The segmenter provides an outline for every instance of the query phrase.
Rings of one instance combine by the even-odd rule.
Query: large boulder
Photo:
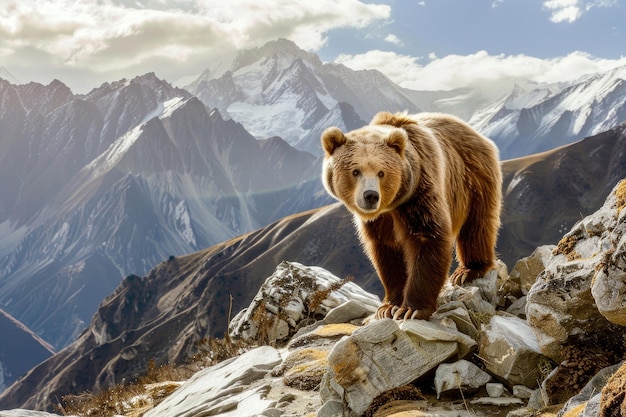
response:
[[[359,315],[364,316],[374,313],[380,304],[379,298],[346,279],[341,279],[322,268],[285,261],[278,265],[274,273],[266,279],[248,308],[241,311],[231,320],[229,327],[231,337],[259,343],[282,343],[287,341],[305,324],[323,319],[333,309],[351,300],[359,305]]]
[[[564,361],[563,346],[573,346],[579,349],[602,349],[616,356],[623,354],[623,338],[625,334],[626,308],[621,303],[626,297],[626,275],[624,271],[626,264],[626,209],[626,181],[622,180],[611,192],[601,209],[577,223],[561,240],[554,250],[544,269],[528,293],[526,310],[528,322],[537,338],[541,351],[558,363]]]
[[[376,396],[384,392],[410,383],[433,369],[441,363],[451,358],[459,359],[470,354],[476,345],[475,341],[457,330],[427,321],[419,320],[409,320],[399,324],[396,320],[386,319],[370,323],[354,331],[351,336],[342,338],[331,351],[328,357],[328,370],[322,383],[321,395],[323,401],[340,400],[345,401],[345,407],[354,415],[362,415]]]
[[[537,341],[526,321],[514,316],[505,316],[495,315],[487,325],[483,325],[481,333],[479,356],[483,361],[487,370],[501,379],[506,381],[510,385],[522,385],[532,388],[536,388],[542,364],[546,362],[547,358],[541,354]]]

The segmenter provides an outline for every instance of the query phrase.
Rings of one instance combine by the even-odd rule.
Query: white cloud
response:
[[[551,15],[550,20],[555,23],[559,23],[565,21],[572,22],[578,19],[582,14],[582,10],[579,6],[579,0],[549,0],[544,2],[543,7],[551,11]]]
[[[595,7],[612,7],[618,5],[618,0],[547,0],[543,2],[543,7],[551,12],[550,20],[555,23],[565,22],[566,21],[570,23],[575,21],[581,17],[586,12]]]
[[[431,55],[432,60],[424,65],[419,64],[420,58],[397,54],[393,52],[374,50],[360,55],[340,55],[336,61],[356,70],[365,69],[378,69],[396,83],[404,87],[417,90],[446,90],[500,81],[511,81],[522,78],[537,82],[559,82],[573,80],[583,75],[606,70],[626,64],[626,58],[614,60],[597,58],[581,52],[575,52],[563,57],[548,59],[542,59],[525,55],[489,55],[485,50],[467,56],[451,55],[440,58]]]
[[[392,43],[399,46],[403,45],[403,43],[397,36],[393,34],[390,34],[386,36],[384,40],[387,42]]]
[[[229,50],[257,47],[279,37],[291,39],[304,49],[316,51],[327,42],[326,33],[330,30],[344,27],[363,28],[375,21],[388,19],[391,12],[390,6],[364,3],[358,0],[268,0],[261,2],[254,0],[179,0],[167,3],[157,0],[138,2],[127,0],[3,0],[0,10],[0,60],[5,66],[26,79],[36,79],[35,69],[46,66],[59,74],[86,72],[103,75],[116,79],[159,69],[163,78],[176,79],[172,71],[201,72],[209,61]]]

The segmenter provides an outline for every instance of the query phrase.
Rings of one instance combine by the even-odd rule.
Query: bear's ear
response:
[[[322,146],[327,156],[331,156],[335,150],[346,143],[346,138],[342,131],[337,127],[329,127],[323,132],[321,136],[321,140]]]
[[[389,135],[386,140],[388,146],[394,149],[400,156],[404,156],[404,152],[408,139],[407,133],[402,129],[393,129]]]

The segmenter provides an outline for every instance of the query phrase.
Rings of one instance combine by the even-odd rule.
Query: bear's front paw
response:
[[[426,319],[430,317],[434,311],[427,309],[414,309],[410,307],[402,307],[394,305],[388,304],[382,304],[378,309],[375,315],[375,319],[381,319],[388,318],[396,320],[421,319]]]
[[[464,266],[458,266],[455,270],[450,277],[450,281],[452,285],[456,285],[461,286],[465,284],[468,284],[474,280],[482,276],[482,272],[474,269],[470,269]]]

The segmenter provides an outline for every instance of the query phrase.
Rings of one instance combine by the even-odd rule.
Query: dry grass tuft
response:
[[[171,381],[184,381],[190,378],[196,371],[241,354],[250,349],[250,345],[240,340],[205,338],[198,345],[198,352],[189,359],[188,363],[178,366],[167,364],[158,366],[154,360],[149,361],[147,370],[145,375],[132,382],[124,384],[118,384],[94,393],[87,392],[77,395],[67,395],[62,397],[56,409],[63,414],[81,417],[111,417],[121,415],[139,417],[148,410],[155,406],[175,390],[178,384]]]
[[[309,306],[310,311],[314,312],[330,294],[330,293],[339,289],[345,284],[354,280],[354,276],[347,276],[341,280],[336,283],[331,284],[328,288],[322,289],[315,292],[312,296],[310,301]]]

